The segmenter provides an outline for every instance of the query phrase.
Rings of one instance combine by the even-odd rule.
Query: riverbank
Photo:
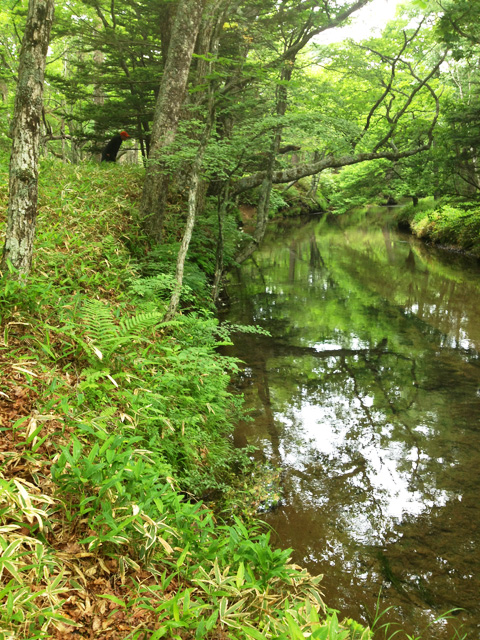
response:
[[[401,228],[410,230],[415,236],[423,240],[443,247],[450,250],[465,252],[480,259],[480,208],[479,203],[464,200],[444,199],[437,201],[431,198],[421,200],[417,206],[408,204],[401,208],[396,216],[397,222]]]
[[[243,413],[241,398],[229,392],[229,378],[237,372],[236,359],[218,355],[218,344],[231,342],[228,327],[220,327],[209,299],[208,279],[197,263],[210,260],[208,248],[199,241],[194,258],[187,266],[181,313],[171,324],[162,320],[173,284],[176,253],[175,238],[156,251],[148,251],[137,215],[144,171],[134,167],[49,164],[42,166],[39,215],[33,272],[26,288],[4,278],[0,291],[0,524],[1,530],[0,637],[24,639],[48,638],[155,639],[163,637],[223,639],[316,638],[368,640],[370,632],[352,620],[341,622],[322,600],[320,579],[290,562],[291,550],[274,549],[264,527],[250,518],[243,520],[238,517],[255,498],[246,479],[255,471],[247,455],[233,449],[231,436],[233,425]],[[0,223],[4,225],[7,199],[6,181],[1,180]]]

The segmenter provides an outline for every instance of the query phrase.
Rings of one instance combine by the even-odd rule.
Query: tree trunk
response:
[[[179,305],[183,280],[185,263],[195,223],[198,206],[198,198],[200,178],[200,174],[206,149],[214,126],[216,113],[215,106],[215,89],[214,82],[210,81],[208,88],[208,111],[205,126],[190,173],[190,184],[188,198],[188,210],[187,221],[180,249],[177,256],[176,275],[176,281],[175,288],[172,294],[168,310],[165,316],[165,321],[171,320],[176,313]],[[214,41],[212,44],[212,53],[216,54],[217,50],[218,42]],[[205,76],[213,65],[213,60],[205,69]]]
[[[195,223],[198,201],[198,190],[200,177],[200,173],[206,148],[211,135],[214,119],[214,111],[212,106],[209,111],[209,118],[204,131],[191,172],[190,183],[188,198],[188,212],[187,221],[180,249],[177,257],[176,274],[176,281],[175,288],[172,294],[168,310],[163,320],[167,321],[171,320],[176,314],[180,298],[183,281],[185,263]]]
[[[54,11],[54,0],[30,0],[25,30],[20,53],[17,91],[15,100],[9,182],[9,198],[6,237],[2,258],[1,268],[4,272],[10,262],[20,278],[25,280],[31,268],[37,211],[38,183],[38,161],[43,98],[43,89],[45,66]]]
[[[252,240],[236,257],[236,261],[240,263],[244,261],[253,254],[264,238],[267,226],[271,192],[276,158],[280,148],[282,132],[282,128],[281,124],[276,130],[269,155],[268,163],[264,178],[261,183],[259,201],[257,205],[256,226],[252,236]],[[280,81],[277,88],[276,116],[282,119],[287,110],[287,87],[292,75],[295,58],[285,61],[280,76]]]
[[[105,93],[100,79],[102,76],[102,67],[105,61],[105,54],[99,50],[94,50],[92,57],[93,63],[95,70],[96,80],[93,89],[93,103],[98,107],[104,107],[105,101]],[[104,127],[103,124],[96,120],[94,126],[95,135],[96,139],[100,139],[102,136]],[[95,160],[100,164],[102,156],[101,150],[94,155]],[[97,28],[101,28],[101,21],[97,18]]]
[[[227,183],[218,198],[217,218],[218,220],[218,234],[216,256],[216,264],[213,284],[212,287],[212,298],[215,303],[217,302],[220,292],[220,285],[224,267],[224,234],[223,225],[229,202],[229,191],[230,185]]]
[[[166,149],[174,142],[185,94],[191,62],[204,4],[204,0],[180,0],[175,18],[165,67],[156,104],[152,129],[151,144],[143,192],[141,209],[146,233],[154,242],[161,242],[169,177],[166,171],[166,164],[162,156]]]
[[[7,103],[8,97],[8,87],[7,83],[3,80],[0,79],[0,91],[1,101],[5,104]]]

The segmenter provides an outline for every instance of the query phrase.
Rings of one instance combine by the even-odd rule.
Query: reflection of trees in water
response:
[[[393,247],[393,244],[389,227],[385,225],[382,228],[382,232],[384,239],[385,247],[387,258],[389,264],[395,264],[396,260],[396,254]]]
[[[289,275],[288,279],[291,283],[295,282],[295,271],[297,262],[308,264],[311,271],[311,277],[314,278],[318,276],[318,272],[325,270],[325,263],[320,252],[316,236],[312,233],[309,238],[308,242],[308,246],[300,244],[297,240],[293,240],[289,246]]]
[[[396,304],[415,315],[421,320],[445,334],[444,344],[453,348],[462,348],[462,340],[469,338],[479,349],[480,345],[480,334],[477,321],[479,291],[478,280],[462,281],[458,273],[444,273],[441,268],[424,249],[405,243],[400,245],[404,253],[403,267],[392,254],[392,244],[382,234],[383,248],[382,253],[371,237],[367,246],[362,247],[352,242],[337,247],[338,252],[331,252],[329,256],[328,268],[339,282],[352,275],[359,289],[377,293],[392,304]]]
[[[397,606],[445,609],[459,605],[452,590],[464,574],[465,554],[459,539],[474,533],[467,528],[456,529],[456,538],[452,538],[452,512],[457,522],[471,521],[472,513],[479,514],[476,506],[458,501],[459,480],[447,470],[443,475],[437,460],[445,442],[440,432],[424,435],[414,430],[421,420],[422,407],[426,410],[436,407],[432,393],[445,392],[461,382],[450,368],[448,385],[438,364],[410,356],[389,352],[385,340],[373,348],[318,351],[274,342],[262,358],[262,384],[285,384],[289,387],[285,397],[290,407],[301,406],[302,402],[321,405],[330,399],[347,395],[356,406],[355,414],[338,415],[338,426],[350,425],[332,455],[319,452],[314,443],[298,443],[303,429],[287,407],[278,406],[279,393],[275,388],[276,410],[291,418],[291,427],[278,429],[272,414],[277,462],[282,454],[288,456],[290,472],[287,481],[289,499],[295,506],[290,518],[297,518],[303,510],[314,536],[313,542],[306,539],[300,549],[303,558],[318,556],[318,536],[322,530],[316,523],[317,513],[321,513],[325,535],[330,541],[331,555],[324,549],[323,553],[339,562],[339,546],[343,549],[350,572],[362,582],[368,574],[368,584],[381,586],[386,597],[397,602]],[[422,494],[421,500],[425,505],[422,515],[405,517],[401,525],[387,518],[384,509],[391,496],[372,482],[377,470],[371,465],[370,453],[374,448],[378,451],[380,463],[388,467],[386,456],[392,442],[402,443],[403,455],[394,460],[410,491]],[[363,561],[356,551],[344,551],[353,529],[358,528],[358,513],[369,523],[369,537],[377,541],[363,550]],[[473,535],[463,545],[470,549],[476,566],[478,547]],[[446,491],[451,496],[443,505],[433,506],[441,491]],[[464,473],[471,469],[473,461],[456,459]],[[283,540],[284,544],[300,547],[295,536],[290,540]],[[301,459],[301,464],[292,466],[292,454]],[[445,415],[432,417],[433,422],[443,422]],[[382,432],[386,423],[392,427],[387,433]],[[314,368],[315,378],[305,375]],[[306,528],[298,533],[304,537]],[[451,550],[445,558],[446,547]],[[294,381],[304,379],[300,385]]]
[[[239,369],[249,371],[246,376],[241,373],[237,382],[237,387],[244,393],[247,387],[253,386],[253,394],[250,393],[248,402],[249,408],[254,410],[253,421],[256,426],[267,434],[272,447],[272,464],[281,464],[280,443],[280,438],[274,417],[270,395],[269,371],[267,363],[273,357],[271,341],[263,336],[246,334],[237,337],[235,354],[241,358],[244,366]],[[249,444],[245,434],[250,428],[249,423],[243,423],[237,430],[236,442],[242,446]]]
[[[258,395],[263,407],[267,432],[268,432],[272,448],[273,457],[272,462],[275,466],[281,464],[282,460],[280,449],[280,437],[275,422],[270,395],[269,373],[267,367],[267,360],[266,355],[263,351],[263,357],[256,357],[256,369],[258,373],[257,382]]]
[[[260,322],[274,337],[244,336],[241,356],[252,369],[258,426],[271,442],[271,453],[289,470],[285,480],[287,500],[283,508],[268,519],[281,533],[282,544],[296,548],[298,558],[313,571],[323,571],[333,564],[343,567],[331,580],[339,583],[337,597],[357,601],[382,586],[386,605],[393,604],[406,619],[414,606],[436,608],[437,612],[462,604],[477,612],[478,578],[470,579],[469,574],[480,577],[478,479],[470,472],[480,466],[479,440],[475,430],[480,414],[478,354],[459,345],[466,334],[479,345],[477,284],[452,278],[414,246],[398,242],[388,230],[379,229],[376,237],[361,232],[361,248],[354,238],[340,245],[337,236],[315,236],[311,227],[291,238],[283,236],[283,253],[261,252],[248,272],[244,271],[242,323]],[[398,515],[390,510],[397,488],[401,499],[412,500]],[[394,487],[381,484],[380,472],[388,472]]]
[[[288,279],[290,283],[294,283],[295,279],[296,253],[296,244],[294,240],[290,245],[289,258],[289,270]]]
[[[389,448],[392,439],[402,442],[407,455],[403,463],[403,471],[408,473],[413,483],[417,474],[420,456],[427,456],[420,435],[413,430],[408,418],[408,413],[419,400],[420,389],[416,380],[416,358],[388,352],[387,341],[383,340],[375,348],[326,350],[321,352],[283,345],[276,352],[285,361],[281,368],[294,376],[287,396],[287,406],[277,406],[277,411],[283,412],[293,421],[289,407],[297,407],[306,402],[313,406],[329,406],[334,408],[335,422],[344,434],[333,459],[319,453],[313,448],[310,457],[310,467],[320,462],[343,479],[361,474],[363,478],[362,483],[356,483],[355,490],[361,485],[365,491],[372,490],[368,475],[374,473],[368,458],[369,447]],[[314,367],[315,377],[306,374],[313,357],[315,361]],[[302,374],[302,361],[298,356],[303,352],[305,369]],[[295,380],[304,378],[305,382],[295,386]],[[307,477],[312,471],[311,467],[305,470]]]
[[[296,466],[290,462],[289,490],[297,496],[290,499],[296,511],[304,512],[303,519],[315,523],[309,527],[329,540],[334,561],[339,563],[338,548],[351,544],[350,536],[357,537],[361,531],[360,521],[368,521],[370,533],[366,538],[376,542],[363,549],[363,562],[354,548],[346,553],[349,570],[357,579],[382,588],[385,598],[408,611],[412,605],[424,609],[434,607],[437,613],[461,605],[473,608],[479,616],[477,595],[480,579],[478,520],[480,514],[474,487],[465,498],[459,499],[465,487],[463,480],[480,461],[478,452],[465,450],[450,463],[447,455],[449,434],[442,434],[442,424],[449,418],[444,414],[432,417],[432,424],[437,424],[437,430],[425,435],[414,430],[422,420],[422,406],[426,411],[436,406],[435,399],[418,384],[416,374],[438,392],[452,391],[437,366],[379,348],[319,354],[315,357],[317,378],[308,380],[290,404],[295,407],[307,398],[309,403],[321,405],[341,396],[356,400],[356,411],[352,413],[351,404],[343,415],[337,415],[337,428],[346,432],[335,444],[334,452],[318,452],[315,441],[300,448],[301,464]],[[389,446],[401,444],[403,454],[394,460],[408,490],[422,503],[422,513],[403,517],[399,522],[389,519],[384,509],[391,496],[372,481],[378,469],[371,465],[370,453],[376,449],[380,463],[388,468]],[[307,536],[300,548],[302,559],[323,556],[319,566],[311,565],[312,570],[325,571],[324,563],[331,556]],[[295,452],[284,441],[295,441],[302,432],[302,425],[295,424],[294,412],[284,409],[293,426],[282,431],[282,450],[286,449],[290,460]],[[466,596],[457,596],[459,583],[469,578],[467,569],[476,576]],[[283,544],[299,546],[295,534]],[[450,371],[453,388],[462,381]],[[466,444],[474,434],[470,432],[463,435]],[[393,428],[387,433],[382,432],[387,423]],[[445,412],[452,408],[453,402],[443,406]],[[458,424],[449,428],[460,429],[466,425]],[[305,365],[313,361],[309,352]],[[318,524],[318,513],[322,514],[322,525]],[[478,401],[474,415],[480,415]],[[372,403],[366,403],[366,397],[374,398]]]
[[[451,499],[441,507],[431,509],[416,517],[405,517],[398,528],[399,536],[396,543],[371,550],[372,555],[376,556],[383,581],[383,598],[392,601],[398,592],[402,600],[409,600],[421,609],[432,608],[437,614],[456,608],[456,627],[464,623],[468,638],[478,637],[478,627],[477,622],[480,618],[480,609],[478,597],[480,586],[478,504],[476,496],[470,494],[461,499]],[[438,630],[435,638],[453,638],[453,626],[449,625],[446,629]]]
[[[287,415],[290,407],[294,408],[306,403],[313,406],[334,408],[336,423],[344,428],[348,425],[345,441],[354,445],[358,441],[365,445],[367,433],[371,441],[375,437],[380,445],[387,447],[392,441],[403,443],[407,457],[398,460],[398,467],[409,474],[411,486],[418,490],[422,484],[417,477],[420,457],[424,473],[429,460],[434,463],[450,438],[461,438],[461,429],[468,429],[471,420],[480,415],[480,399],[476,394],[478,379],[478,368],[474,361],[471,365],[456,362],[450,356],[430,358],[429,353],[408,355],[390,352],[384,340],[374,348],[346,349],[331,349],[319,352],[312,349],[282,344],[274,350],[277,358],[277,367],[283,374],[278,375],[275,382],[289,389],[283,393],[284,404],[277,404],[276,410]],[[435,470],[429,480],[431,484],[430,498],[435,496]],[[336,455],[340,461],[343,455]],[[442,456],[449,458],[445,451]]]
[[[405,265],[408,270],[413,273],[415,270],[415,255],[412,248],[410,246],[408,255],[405,261]]]
[[[310,256],[309,265],[312,270],[318,270],[324,267],[325,265],[324,261],[320,253],[318,246],[317,240],[314,234],[312,234],[309,241],[310,251]]]

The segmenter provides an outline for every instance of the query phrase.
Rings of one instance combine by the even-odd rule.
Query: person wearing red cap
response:
[[[124,140],[130,137],[126,131],[121,131],[120,133],[112,137],[102,152],[102,156],[101,161],[115,162],[117,154],[123,141]]]

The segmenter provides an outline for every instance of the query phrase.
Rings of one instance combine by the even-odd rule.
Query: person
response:
[[[115,162],[118,152],[123,141],[129,138],[129,134],[125,131],[121,131],[120,133],[112,137],[108,143],[103,150],[102,153],[101,161]]]

